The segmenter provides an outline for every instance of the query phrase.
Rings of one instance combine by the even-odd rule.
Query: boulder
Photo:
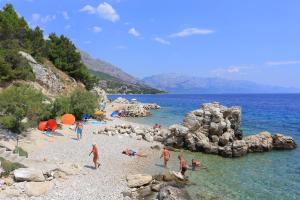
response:
[[[191,112],[187,114],[183,120],[183,126],[187,127],[191,132],[192,130],[192,132],[197,130],[200,126],[200,124],[198,120],[196,115],[192,112]]]
[[[189,129],[187,127],[177,124],[173,124],[175,125],[171,125],[169,128],[169,130],[171,133],[172,134],[179,137],[183,137],[188,133]]]
[[[233,142],[232,147],[232,156],[235,157],[240,157],[247,154],[248,150],[248,146],[244,140],[237,140]]]
[[[29,196],[36,196],[34,197],[40,196],[44,194],[45,194],[52,189],[54,185],[51,181],[46,181],[48,182],[27,182],[25,185],[25,193]]]
[[[150,133],[146,133],[144,136],[144,139],[149,142],[153,142],[153,135],[152,137]]]
[[[43,176],[43,172],[41,170],[30,168],[20,168],[15,170],[14,170],[13,174],[16,181],[26,181],[31,182],[29,181],[37,182],[41,182],[45,181],[45,177]]]
[[[273,140],[272,135],[268,132],[261,132],[261,133],[254,135],[245,137],[244,139],[246,143],[248,146],[248,151],[251,152],[261,152],[268,151],[272,150],[273,146]]]
[[[148,184],[152,181],[152,177],[151,175],[141,174],[136,174],[134,175],[128,175],[126,179],[128,184],[128,187],[132,188],[136,187],[140,187]]]
[[[296,148],[297,146],[293,138],[289,136],[286,136],[282,134],[276,134],[272,137],[273,139],[273,148],[279,150],[287,150]]]
[[[227,157],[232,157],[232,143],[228,143],[227,145],[223,147],[224,146],[219,146],[218,148],[218,152],[220,156]]]
[[[143,199],[148,196],[152,195],[152,193],[153,193],[150,185],[143,187],[137,189],[136,191],[132,192],[132,197],[135,199]]]
[[[230,130],[224,133],[224,134],[219,137],[219,144],[220,146],[224,146],[228,144],[227,143],[231,142],[232,140],[233,142],[234,134],[233,130]]]
[[[161,200],[191,200],[191,198],[187,192],[186,190],[181,189],[171,186],[167,186],[162,188],[161,188],[158,195],[158,199]]]
[[[108,102],[108,99],[105,91],[101,88],[97,86],[96,86],[91,90],[92,94],[93,92],[97,98],[98,102],[100,103],[104,102]]]

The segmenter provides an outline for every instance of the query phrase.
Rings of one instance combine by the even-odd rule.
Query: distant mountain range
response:
[[[83,51],[80,51],[82,61],[90,71],[100,79],[99,85],[109,93],[141,93],[146,94],[161,93],[161,91],[153,88],[149,86],[143,82],[139,79],[125,72],[119,68],[105,61],[98,59],[93,58],[87,53]]]
[[[177,74],[163,74],[155,75],[142,79],[145,83],[155,88],[166,91],[169,93],[186,94],[197,94],[202,93],[206,94],[217,93],[215,94],[222,93],[299,93],[300,89],[296,88],[292,88],[273,86],[264,85],[249,81],[239,80],[231,80],[220,78],[208,78],[196,77],[184,75]]]

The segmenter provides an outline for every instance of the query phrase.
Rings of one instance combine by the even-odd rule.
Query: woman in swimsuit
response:
[[[148,156],[139,152],[133,151],[135,150],[127,149],[123,151],[122,150],[122,154],[124,154],[130,156],[146,157]]]

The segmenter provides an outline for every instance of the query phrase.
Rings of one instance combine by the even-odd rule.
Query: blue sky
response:
[[[181,73],[194,76],[209,77],[217,76],[230,79],[249,80],[264,84],[294,87],[300,87],[300,1],[296,0],[183,0],[72,0],[0,0],[1,7],[6,3],[12,3],[19,14],[25,17],[32,27],[38,25],[44,30],[46,35],[52,32],[65,35],[72,39],[77,47],[89,53],[94,57],[101,58],[118,66],[127,72],[141,78],[145,76],[162,73]]]

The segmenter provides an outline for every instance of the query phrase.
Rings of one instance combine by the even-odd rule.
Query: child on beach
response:
[[[169,167],[167,165],[171,155],[170,156],[170,151],[165,147],[164,147],[160,158],[162,158],[163,156],[164,160],[164,167],[167,168]]]
[[[101,164],[100,165],[99,159],[99,155],[98,150],[95,143],[92,145],[92,149],[89,155],[90,156],[93,152],[93,161],[95,168],[95,169],[99,168]]]
[[[148,156],[139,152],[133,151],[135,150],[127,149],[123,151],[122,150],[122,154],[124,154],[130,156],[146,157]]]
[[[80,141],[78,140],[82,139],[83,124],[79,122],[76,123],[75,131],[77,135],[77,140]]]
[[[185,160],[184,160],[182,155],[180,155],[178,156],[179,162],[179,168],[181,172],[181,173],[183,176],[184,177],[185,177],[185,173],[187,170],[187,165]]]

